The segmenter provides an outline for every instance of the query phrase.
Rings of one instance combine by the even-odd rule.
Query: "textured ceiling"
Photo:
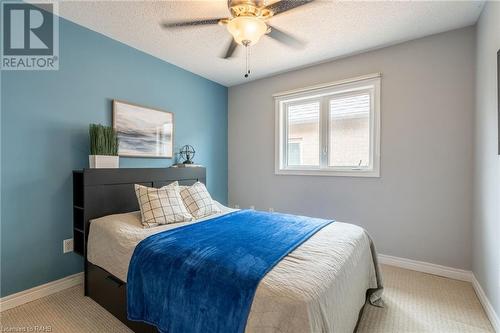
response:
[[[60,3],[59,11],[61,16],[190,71],[227,86],[239,84],[244,82],[331,59],[474,24],[478,19],[484,3],[467,1],[453,2],[422,1],[404,2],[359,2],[318,0],[311,4],[289,11],[271,19],[273,25],[307,42],[304,49],[292,49],[264,36],[251,50],[251,78],[243,78],[245,62],[244,51],[240,46],[231,60],[219,59],[231,37],[225,27],[217,25],[166,30],[160,27],[159,22],[228,16],[227,2],[223,0],[210,1],[67,1]]]

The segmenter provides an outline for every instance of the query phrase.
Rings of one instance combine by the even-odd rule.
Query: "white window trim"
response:
[[[273,95],[275,102],[275,175],[299,175],[322,176],[370,177],[380,177],[380,129],[381,125],[380,116],[380,85],[381,73],[375,73],[354,78],[277,93]],[[284,156],[286,149],[286,140],[281,141],[285,134],[286,128],[286,121],[282,121],[283,104],[308,99],[320,98],[324,103],[327,99],[323,96],[327,96],[329,91],[334,87],[343,86],[349,91],[352,91],[353,86],[360,90],[367,89],[362,87],[358,87],[361,82],[373,87],[371,106],[374,108],[370,113],[370,152],[371,156],[370,160],[372,164],[369,169],[361,169],[349,167],[336,167],[334,168],[328,167],[328,153],[323,151],[319,167],[302,166],[294,167],[283,167]],[[320,141],[323,147],[327,147],[328,139],[328,130],[322,129],[320,132]],[[327,108],[323,107],[320,116],[320,126],[328,126],[328,122],[321,119],[328,116]],[[335,92],[336,95],[342,92],[342,90]]]

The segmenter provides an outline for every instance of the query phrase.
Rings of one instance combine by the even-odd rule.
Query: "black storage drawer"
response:
[[[126,298],[126,284],[115,277],[103,269],[99,267],[87,262],[88,267],[87,274],[87,295],[93,299],[130,328],[137,333],[158,333],[155,327],[140,322],[130,321],[127,319]]]

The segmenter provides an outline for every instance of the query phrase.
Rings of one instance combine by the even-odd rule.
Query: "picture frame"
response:
[[[170,158],[173,158],[174,118],[174,113],[118,100],[113,100],[112,124],[118,138],[118,155],[124,157]]]

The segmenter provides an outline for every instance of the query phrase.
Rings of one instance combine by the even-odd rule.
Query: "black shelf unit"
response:
[[[84,194],[84,174],[83,170],[74,170],[73,173],[73,230],[74,252],[84,257],[85,251],[85,237]]]

